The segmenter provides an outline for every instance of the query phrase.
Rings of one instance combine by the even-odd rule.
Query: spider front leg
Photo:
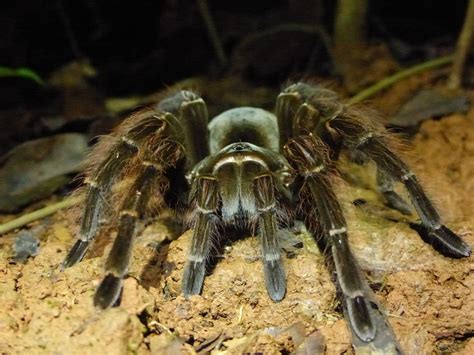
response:
[[[342,292],[344,306],[351,328],[357,337],[364,342],[371,342],[376,337],[377,327],[374,312],[371,308],[368,295],[371,291],[363,278],[359,267],[349,247],[347,239],[347,225],[340,206],[334,193],[330,182],[329,159],[326,145],[320,140],[312,135],[306,135],[291,139],[284,147],[284,151],[287,158],[297,171],[299,183],[297,183],[299,203],[299,211],[303,217],[309,230],[315,237],[322,232],[325,247],[329,249],[336,270],[337,282]]]
[[[349,107],[346,112],[329,121],[329,127],[334,130],[342,137],[343,143],[348,149],[362,152],[375,162],[378,168],[389,177],[402,183],[409,193],[413,204],[417,212],[421,219],[422,225],[428,230],[428,234],[434,246],[439,247],[441,251],[452,257],[466,257],[470,255],[471,251],[469,246],[458,236],[448,228],[442,224],[441,219],[435,207],[418,182],[416,177],[405,162],[389,149],[388,139],[382,128],[374,125],[360,117],[357,111],[354,111]]]

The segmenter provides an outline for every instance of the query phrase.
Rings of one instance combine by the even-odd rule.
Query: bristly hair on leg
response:
[[[432,245],[438,250],[452,257],[466,257],[470,255],[470,248],[463,240],[441,223],[441,219],[434,205],[419,183],[416,177],[409,167],[399,156],[394,153],[390,147],[390,141],[380,127],[367,125],[364,118],[349,110],[330,121],[330,125],[343,138],[343,143],[348,149],[361,151],[374,161],[377,167],[393,179],[402,183],[405,187],[410,195],[414,207],[421,219],[421,223],[428,229],[428,233],[433,242]]]
[[[78,240],[66,257],[62,267],[69,267],[82,260],[91,242],[95,237],[101,221],[108,213],[115,211],[115,208],[105,208],[111,194],[111,189],[115,182],[120,180],[124,176],[128,166],[136,163],[140,144],[151,134],[162,126],[162,122],[155,116],[153,110],[147,109],[129,117],[126,121],[119,126],[115,135],[100,140],[97,146],[93,151],[90,156],[85,175],[86,189],[85,208],[82,220],[81,229]]]

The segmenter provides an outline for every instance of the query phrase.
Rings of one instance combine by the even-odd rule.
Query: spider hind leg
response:
[[[378,190],[385,199],[387,206],[391,208],[396,210],[405,215],[411,215],[411,208],[410,204],[403,199],[394,189],[394,182],[392,177],[383,170],[377,168],[376,175],[376,182]],[[358,165],[363,165],[368,163],[370,159],[365,153],[359,150],[349,150],[348,154],[350,161]]]
[[[393,179],[383,170],[377,168],[377,185],[379,190],[381,194],[385,197],[387,206],[393,209],[397,210],[401,213],[405,215],[411,215],[411,207],[394,189]]]
[[[338,134],[342,137],[344,144],[348,149],[361,151],[374,161],[378,169],[388,176],[393,179],[402,183],[408,191],[415,209],[420,217],[423,225],[428,231],[430,238],[434,241],[433,246],[439,246],[439,251],[448,256],[458,258],[470,256],[471,252],[470,247],[458,236],[448,228],[442,224],[441,219],[435,207],[418,182],[416,177],[405,162],[400,158],[389,148],[388,139],[384,133],[383,127],[380,127],[366,120],[349,107],[345,113],[340,115],[329,122],[332,129],[336,130]]]

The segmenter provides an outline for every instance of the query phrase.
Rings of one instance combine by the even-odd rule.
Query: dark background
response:
[[[0,77],[0,156],[22,142],[59,133],[70,132],[86,133],[91,137],[106,134],[136,106],[148,105],[156,101],[154,94],[182,80],[204,78],[206,90],[193,86],[177,86],[195,90],[204,96],[213,114],[234,106],[251,105],[271,109],[277,92],[289,81],[307,80],[328,83],[343,95],[352,95],[402,68],[453,53],[464,19],[467,1],[438,2],[432,1],[369,1],[363,49],[350,53],[344,50],[335,56],[334,20],[336,16],[336,1],[316,0],[208,1],[210,12],[227,58],[226,63],[219,59],[209,35],[209,28],[200,11],[199,1],[171,0],[162,1],[138,0],[131,2],[104,0],[20,0],[0,2],[0,66],[11,68],[29,68],[44,80],[45,86],[21,77]],[[122,112],[110,110],[107,106],[108,97],[141,97]],[[354,66],[344,73],[340,64],[357,56]],[[94,73],[90,75],[80,66],[85,62],[92,66]],[[266,90],[257,100],[252,90],[260,87]]]
[[[46,0],[3,1],[0,7],[0,49],[2,59],[0,65],[12,67],[30,67],[44,77],[64,64],[82,57],[87,57],[100,74],[94,79],[96,85],[109,94],[118,95],[148,92],[186,77],[213,72],[223,73],[219,66],[196,2],[180,0],[156,1],[137,0],[132,2],[106,0],[102,1],[84,0],[70,1]],[[383,41],[389,45],[395,57],[402,62],[421,60],[438,53],[430,53],[428,47],[445,48],[452,50],[463,21],[467,1],[404,1],[371,1],[368,18],[368,38],[372,41]],[[331,34],[336,1],[323,1],[324,13],[313,14],[305,9],[310,1],[246,1],[209,1],[211,12],[224,45],[226,54],[231,57],[234,50],[247,36],[283,23],[317,23]],[[279,70],[278,75],[260,75],[249,70],[245,74],[250,80],[281,81],[295,70],[292,66],[287,72]],[[312,74],[330,74],[324,55],[319,54],[320,65],[312,68]],[[27,83],[3,79],[0,83],[0,89],[4,92],[13,85],[31,86]],[[289,43],[286,39],[272,48],[276,55],[287,54],[282,49]]]

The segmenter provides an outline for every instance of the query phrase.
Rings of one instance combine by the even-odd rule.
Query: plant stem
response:
[[[70,207],[82,201],[83,197],[81,196],[73,196],[65,198],[61,201],[56,203],[34,211],[23,215],[15,219],[0,225],[0,235],[15,229],[23,226],[34,221],[41,219],[54,213],[62,209]]]
[[[364,61],[366,42],[366,28],[368,5],[368,0],[338,0],[337,3],[334,24],[333,46],[330,53],[336,70],[342,77],[345,85],[351,93],[360,89],[360,67],[364,65]]]
[[[453,61],[453,57],[454,56],[450,55],[425,62],[406,69],[404,69],[389,77],[385,78],[371,86],[363,90],[351,98],[348,103],[352,104],[357,103],[365,100],[382,90],[407,77],[432,69],[451,63]]]
[[[368,0],[339,0],[337,3],[334,27],[334,45],[337,47],[348,47],[353,46],[357,47],[365,43],[365,32],[368,4]]]
[[[448,80],[448,88],[453,90],[458,89],[461,85],[464,66],[471,47],[471,43],[473,42],[474,30],[474,0],[469,0],[468,7],[466,13],[466,17],[464,23],[463,28],[460,34],[457,42],[456,49],[452,71],[450,76]]]

